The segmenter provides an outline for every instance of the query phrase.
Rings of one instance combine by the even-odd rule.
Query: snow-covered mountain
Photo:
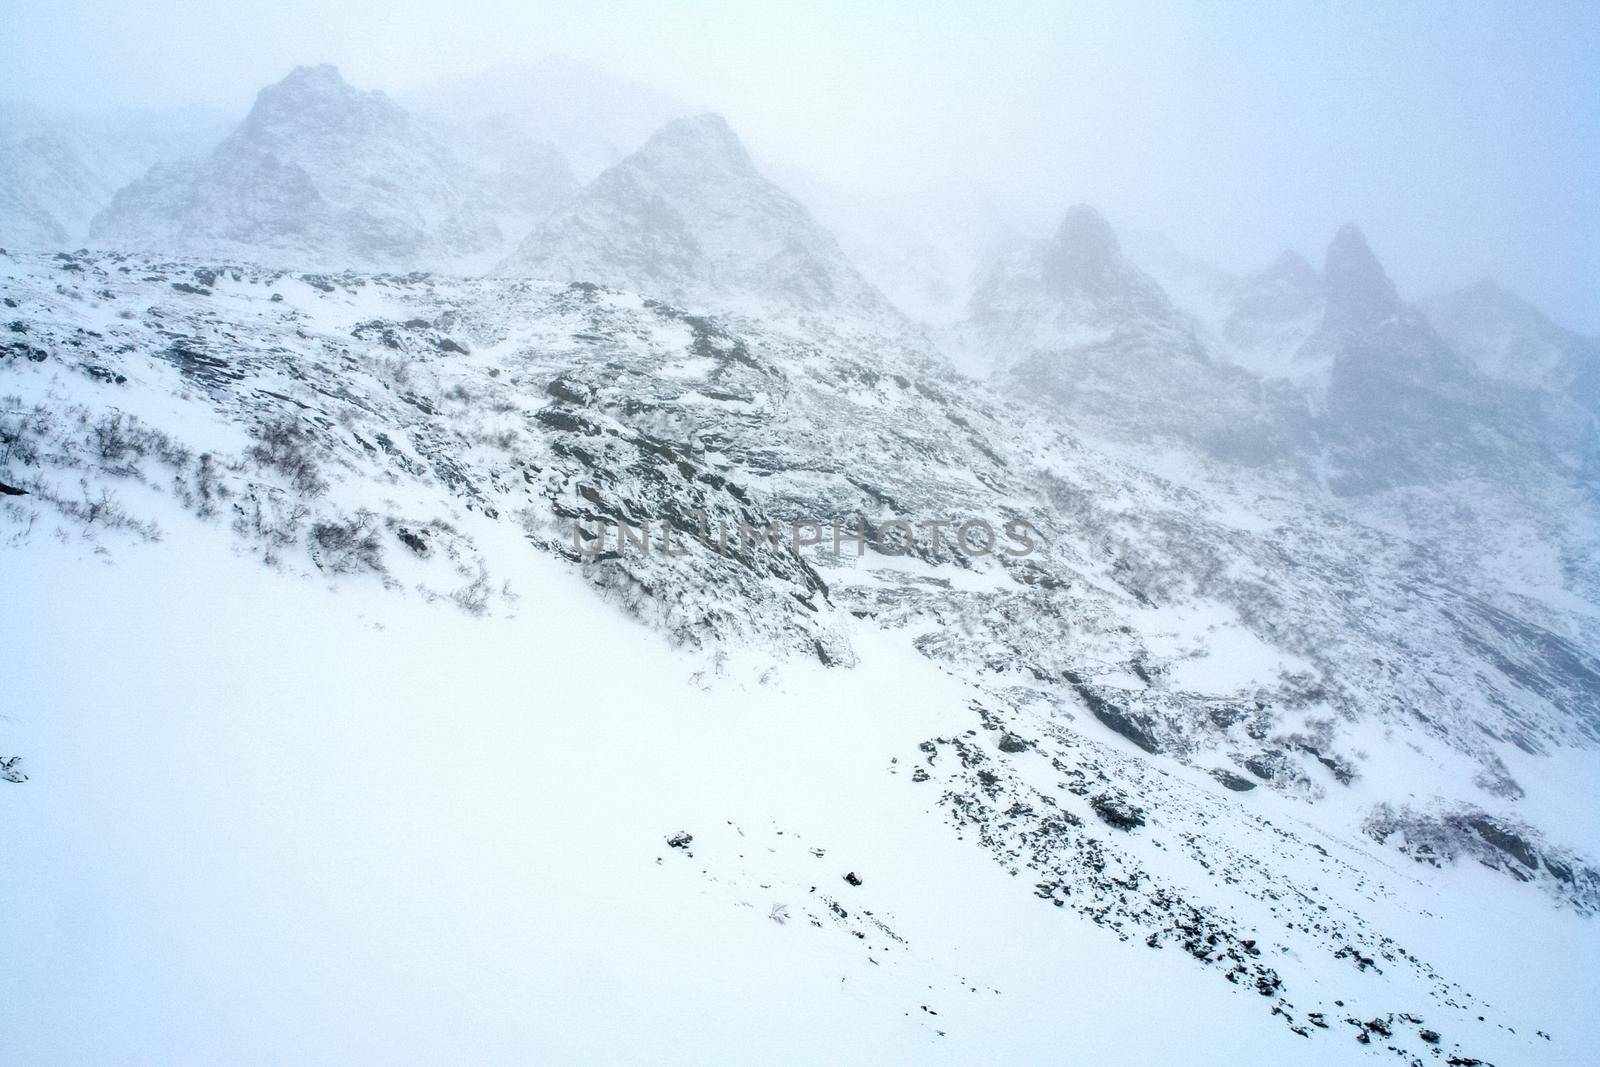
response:
[[[0,249],[0,581],[7,594],[0,776],[9,863],[0,908],[11,919],[0,1006],[6,1054],[23,1061],[289,1059],[1008,1061],[1592,1064],[1600,1055],[1587,990],[1600,930],[1600,351],[1491,285],[1410,305],[1354,225],[1337,231],[1320,266],[1294,253],[1237,278],[1144,237],[1127,246],[1092,207],[1073,207],[1053,233],[987,258],[960,323],[924,331],[892,306],[815,216],[761,172],[726,121],[558,63],[409,110],[322,67],[296,68],[207,157],[154,166],[97,218],[94,251]],[[990,228],[966,217],[851,228],[905,306],[944,307]],[[56,243],[61,209],[15,196],[9,224]]]
[[[1539,946],[1595,938],[1585,915],[1600,909],[1595,826],[1568,805],[1600,745],[1600,661],[1589,601],[1529,598],[1495,568],[1472,566],[1266,476],[1145,468],[1074,434],[1054,407],[990,393],[891,330],[878,336],[701,316],[647,296],[581,282],[300,274],[138,257],[4,258],[13,322],[4,362],[6,550],[29,571],[81,580],[87,559],[110,559],[117,603],[197,610],[211,581],[287,620],[309,611],[318,643],[371,656],[372,693],[293,696],[300,774],[325,775],[347,740],[387,734],[373,772],[434,796],[462,765],[519,785],[492,798],[525,843],[485,843],[576,860],[536,899],[603,925],[606,878],[657,902],[617,921],[635,957],[673,951],[655,912],[694,916],[719,974],[784,960],[792,978],[754,985],[743,1005],[788,997],[803,1029],[839,1009],[871,1030],[875,1055],[900,1042],[950,1056],[1042,1053],[1039,1007],[1071,989],[1109,1062],[1140,1062],[1203,1024],[1243,1062],[1446,1055],[1511,1062],[1580,1062],[1594,1050],[1571,962]],[[57,926],[20,908],[39,878],[82,877],[50,854],[51,833],[86,834],[66,788],[68,705],[105,698],[27,673],[6,771],[55,804],[26,820],[7,889],[24,921],[20,959],[52,959]],[[690,1010],[704,1042],[776,1049],[782,1029],[749,1034],[747,1007],[718,1002],[713,974],[679,966],[669,986],[629,971],[648,1028]],[[1142,288],[1094,220],[1080,217],[1054,263],[1068,297]],[[407,696],[386,681],[460,610],[487,645]],[[232,676],[271,678],[287,668],[254,630],[223,627],[168,649],[228,657]],[[495,942],[541,937],[542,924],[495,902],[528,891],[518,864],[484,870],[471,907],[494,915]],[[1086,968],[1215,1017],[1159,1014],[1125,1033]],[[213,699],[139,682],[138,713],[182,732]],[[281,832],[336,851],[328,814],[289,800]],[[514,1038],[489,998],[455,1008],[521,1050],[557,1050],[556,1038]],[[269,729],[249,715],[218,736],[280,767]],[[108,660],[140,676],[174,669],[138,638]],[[396,834],[382,820],[334,804],[352,834]],[[537,813],[571,809],[574,796],[600,823],[569,830]],[[866,540],[800,537],[794,524],[837,522]],[[972,912],[996,914],[1009,935],[972,944]],[[53,663],[52,637],[12,634],[27,655]],[[650,551],[620,542],[619,523],[652,524]],[[1500,976],[1461,955],[1466,940],[1508,962]],[[246,870],[270,861],[223,823]],[[288,983],[295,1005],[325,995],[319,977]],[[150,935],[187,921],[161,908],[138,923]],[[169,877],[203,879],[207,846]],[[199,586],[149,584],[178,563]],[[207,895],[230,927],[243,897]],[[358,976],[358,956],[334,952],[331,975]],[[358,634],[393,622],[393,652]],[[494,742],[460,751],[463,720]],[[564,1012],[600,990],[578,975]],[[395,905],[447,909],[452,906],[400,892]],[[119,760],[163,760],[141,740]],[[551,754],[555,770],[527,773],[532,752]],[[600,596],[575,612],[576,578]],[[531,990],[527,961],[504,980]],[[329,874],[352,893],[367,874]],[[294,643],[316,678],[322,655]]]
[[[1233,364],[1215,357],[1204,342],[1201,322],[1175,304],[1153,277],[1127,258],[1106,219],[1088,206],[1073,207],[1052,237],[1025,243],[992,266],[980,281],[951,343],[959,363],[972,374],[993,377],[1005,390],[1050,404],[1074,425],[1123,440],[1173,443],[1248,462],[1277,462],[1304,453],[1307,430],[1302,409],[1286,383],[1264,382]]]
[[[332,66],[298,67],[282,81],[261,91],[248,117],[207,158],[156,166],[143,178],[118,192],[110,207],[93,221],[91,240],[98,247],[197,253],[312,269],[370,268],[403,270],[468,265],[496,253],[504,239],[478,190],[478,175],[459,165],[433,133],[380,91],[363,92],[348,85]]]
[[[728,311],[826,312],[838,318],[878,318],[893,314],[886,301],[848,262],[835,239],[797,201],[760,174],[740,140],[720,115],[705,114],[669,122],[628,158],[602,173],[524,240],[496,270],[500,275],[592,282],[651,294],[676,302]]]
[[[1445,340],[1488,378],[1520,388],[1581,394],[1585,388],[1593,388],[1595,368],[1600,365],[1600,340],[1584,337],[1559,326],[1535,308],[1487,278],[1471,286],[1424,300],[1420,308]]]
[[[1500,387],[1524,393],[1538,412],[1546,439],[1570,467],[1581,472],[1592,485],[1600,481],[1600,341],[1561,328],[1529,304],[1488,280],[1464,289],[1425,300],[1420,307],[1439,334],[1483,376]]]
[[[967,366],[986,370],[1019,394],[1045,397],[1086,428],[1142,443],[1175,441],[1229,461],[1268,463],[1351,495],[1477,476],[1516,485],[1529,477],[1567,479],[1573,465],[1549,462],[1553,443],[1526,396],[1510,395],[1437,334],[1424,312],[1404,302],[1356,226],[1346,225],[1332,238],[1321,272],[1290,252],[1263,271],[1232,282],[1188,270],[1189,307],[1176,304],[1157,281],[1123,254],[1115,235],[1098,212],[1074,207],[1053,238],[1030,243],[992,270],[975,295],[956,341]]]
[[[179,159],[208,150],[228,132],[224,120],[203,109],[134,112],[126,111],[98,117],[56,114],[21,105],[0,106],[0,247],[55,251],[84,245],[92,218],[109,204],[116,191],[160,161]]]

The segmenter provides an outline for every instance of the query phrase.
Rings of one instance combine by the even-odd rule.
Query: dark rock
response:
[[[126,376],[115,372],[103,366],[86,364],[83,369],[93,380],[108,384],[125,384],[127,380]]]
[[[848,873],[844,876],[844,880],[852,886],[860,886],[863,880],[853,871]]]
[[[670,847],[682,850],[687,850],[692,843],[693,839],[693,835],[685,831],[681,831],[672,835],[667,838],[667,843]]]
[[[1142,749],[1153,754],[1160,752],[1160,746],[1145,724],[1135,720],[1127,709],[1117,705],[1101,696],[1088,685],[1069,676],[1069,681],[1094,716],[1110,729],[1131,741]]]
[[[1487,843],[1515,859],[1527,868],[1537,869],[1539,862],[1537,853],[1523,838],[1512,832],[1503,828],[1485,816],[1474,819],[1470,824],[1472,829]]]
[[[1221,784],[1230,790],[1242,792],[1257,788],[1256,783],[1225,769],[1218,768],[1210,770],[1210,774]]]
[[[1276,761],[1268,756],[1251,756],[1244,760],[1244,765],[1247,770],[1263,780],[1270,781],[1275,777],[1277,769]]]
[[[1028,742],[1009,733],[1003,733],[998,744],[1000,751],[1008,753],[1018,753],[1027,751],[1030,746]]]
[[[1092,808],[1103,821],[1114,828],[1126,831],[1130,831],[1144,825],[1143,810],[1124,799],[1105,794],[1091,798],[1090,803]]]

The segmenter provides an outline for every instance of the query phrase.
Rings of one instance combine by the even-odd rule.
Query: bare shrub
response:
[[[227,488],[221,481],[218,467],[213,455],[208,452],[200,455],[196,461],[194,479],[195,509],[200,518],[210,518],[216,513],[216,503],[229,495]]]
[[[0,465],[15,462],[23,466],[37,465],[39,461],[39,443],[53,434],[55,430],[54,419],[49,411],[42,406],[24,407],[21,397],[10,395],[0,402]]]
[[[200,519],[209,519],[215,516],[219,502],[228,498],[231,494],[221,479],[221,470],[213,455],[207,451],[194,459],[192,472],[180,467],[173,479],[174,491],[184,506],[194,511]]]
[[[90,425],[87,442],[102,461],[109,463],[117,463],[126,457],[132,449],[125,417],[119,410],[107,413]]]
[[[486,569],[481,561],[477,565],[477,576],[468,584],[450,593],[450,599],[462,610],[473,616],[481,616],[486,614],[492,591]]]
[[[364,508],[352,518],[341,522],[317,522],[311,526],[311,538],[316,549],[314,556],[320,568],[332,574],[345,574],[365,571],[382,572],[382,550],[376,515]]]
[[[252,538],[262,543],[264,560],[271,565],[279,561],[278,551],[298,541],[301,527],[309,514],[309,509],[300,500],[287,498],[281,491],[269,490],[262,492],[259,487],[252,486],[248,494],[234,504],[233,531],[242,537]]]
[[[42,485],[36,486],[36,495],[41,499],[54,505],[67,517],[82,522],[86,533],[94,528],[109,530],[128,530],[147,541],[159,540],[159,529],[154,522],[139,521],[128,514],[115,495],[104,485],[91,485],[87,479],[79,479],[79,498],[66,497],[52,487]]]
[[[249,457],[264,466],[284,475],[296,491],[308,496],[315,496],[327,490],[327,484],[321,477],[314,458],[315,438],[294,420],[286,419],[260,425],[255,431],[257,440],[248,453]]]

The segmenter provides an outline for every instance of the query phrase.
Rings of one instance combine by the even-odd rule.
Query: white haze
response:
[[[0,95],[78,112],[198,104],[241,116],[256,91],[298,64],[332,62],[358,87],[384,89],[413,106],[435,88],[559,54],[597,65],[691,107],[720,110],[776,175],[832,221],[844,202],[855,217],[882,208],[882,224],[944,234],[976,225],[1045,233],[1072,202],[1096,203],[1122,231],[1161,231],[1186,250],[1235,270],[1250,270],[1290,246],[1315,259],[1340,222],[1358,220],[1409,298],[1493,276],[1575,329],[1600,333],[1600,209],[1595,208],[1600,176],[1600,9],[1591,4],[1455,4],[1448,7],[1124,4],[847,5],[430,3],[423,0],[329,5],[291,0],[263,8],[188,2],[147,5],[6,0],[0,7]]]

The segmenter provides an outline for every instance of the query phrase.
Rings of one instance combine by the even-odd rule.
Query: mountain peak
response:
[[[381,93],[363,93],[352,86],[343,78],[337,67],[328,64],[310,66],[297,66],[279,81],[259,90],[254,110],[280,106],[302,106],[311,100],[383,96]]]
[[[346,82],[335,66],[324,64],[313,66],[298,66],[280,81],[262,89],[242,127],[251,137],[274,137],[291,130],[347,131],[351,133],[382,128],[398,129],[407,123],[406,113],[382,91],[362,91]]]
[[[1119,256],[1121,251],[1120,244],[1111,226],[1101,213],[1091,206],[1080,204],[1070,208],[1057,231],[1055,241],[1065,250],[1076,257],[1098,260],[1108,260]]]
[[[343,87],[347,85],[337,67],[331,64],[298,65],[276,85],[280,86]]]
[[[1354,223],[1346,223],[1336,232],[1327,252],[1324,271],[1328,290],[1328,312],[1330,319],[1339,325],[1350,326],[1370,325],[1395,313],[1402,305],[1394,286],[1368,244],[1361,230]]]
[[[722,115],[713,111],[672,120],[661,127],[636,154],[641,160],[656,161],[668,156],[674,159],[691,158],[703,165],[708,164],[730,166],[755,172],[755,168],[743,143]]]
[[[473,205],[478,188],[446,148],[383,92],[355,89],[330,65],[298,66],[276,83],[261,89],[245,120],[205,158],[154,170],[122,191],[94,223],[95,238],[118,246],[246,255],[264,262],[335,268],[364,264],[389,268],[440,267],[483,252],[501,239],[493,219]]]
[[[1094,208],[1080,204],[1070,208],[1052,239],[1045,247],[1045,277],[1054,284],[1072,289],[1091,289],[1097,291],[1107,285],[1114,285],[1124,261],[1117,237],[1107,220]]]
[[[753,307],[835,311],[891,318],[886,302],[848,263],[832,234],[815,221],[798,201],[764,177],[722,115],[706,113],[667,122],[639,150],[605,171],[526,238],[498,269],[502,273],[555,279],[593,281],[699,307]]]

